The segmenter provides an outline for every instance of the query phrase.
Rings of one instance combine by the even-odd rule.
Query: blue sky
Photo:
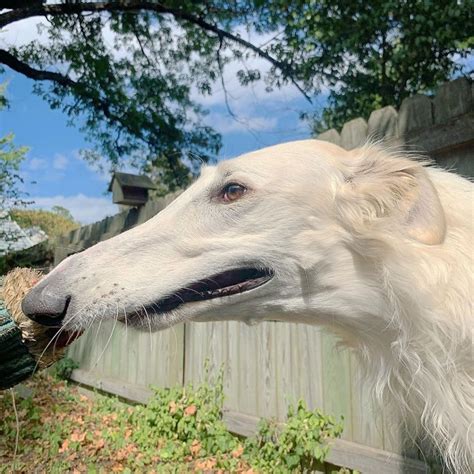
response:
[[[0,112],[0,136],[13,131],[16,145],[27,145],[31,149],[22,168],[22,175],[25,180],[29,194],[37,207],[49,208],[55,205],[61,205],[70,209],[74,217],[83,223],[90,223],[118,211],[111,201],[111,196],[106,194],[109,176],[93,169],[79,157],[78,150],[90,146],[79,131],[80,123],[73,127],[67,125],[67,117],[60,111],[50,109],[47,103],[33,93],[32,81],[6,68],[4,74],[0,75],[0,83],[8,82],[7,95],[10,102],[10,109]],[[219,159],[224,159],[276,143],[309,137],[308,125],[300,121],[298,115],[300,111],[313,109],[295,88],[290,86],[272,93],[265,92],[265,84],[260,84],[247,88],[241,87],[235,77],[235,70],[231,66],[227,72],[226,79],[230,105],[234,113],[239,117],[239,121],[234,120],[228,113],[224,103],[224,93],[217,85],[214,94],[209,97],[194,96],[210,112],[205,121],[223,135],[223,145]],[[36,19],[15,24],[6,32],[0,32],[0,45],[19,44],[37,38]],[[255,60],[255,66],[267,67],[262,61]],[[323,98],[316,106],[322,105]]]

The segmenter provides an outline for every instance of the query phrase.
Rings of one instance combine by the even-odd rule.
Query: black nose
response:
[[[47,326],[60,326],[67,312],[72,297],[69,295],[64,296],[55,294],[51,291],[48,291],[48,287],[39,287],[42,285],[39,285],[31,290],[22,301],[22,310],[24,314],[37,323]]]

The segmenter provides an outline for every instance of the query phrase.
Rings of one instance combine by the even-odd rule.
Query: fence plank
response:
[[[440,86],[433,100],[434,110],[434,124],[441,124],[446,123],[454,118],[473,111],[474,101],[472,94],[471,82],[465,77],[461,77],[459,78],[445,83]]]
[[[404,99],[401,105],[398,117],[399,121],[398,125],[399,129],[399,133],[403,136],[416,130],[427,129],[431,127],[433,123],[432,101],[429,97],[419,94]]]
[[[322,341],[322,359],[323,375],[322,379],[324,403],[323,407],[325,412],[336,417],[344,416],[344,430],[343,437],[346,439],[352,439],[352,409],[350,371],[350,361],[348,352],[340,350],[337,346],[337,340],[333,335],[323,332]]]
[[[339,145],[341,144],[341,137],[339,133],[334,129],[330,129],[318,135],[317,138],[319,140],[330,142],[334,144]]]
[[[350,121],[345,123],[342,129],[341,134],[341,139],[340,146],[348,150],[353,149],[362,145],[366,142],[367,138],[367,132],[368,126],[365,120],[359,117]]]
[[[351,381],[352,405],[351,410],[352,418],[351,422],[352,430],[352,441],[363,444],[367,446],[378,448],[384,447],[383,424],[382,414],[377,412],[367,387],[362,378],[360,368],[357,360],[354,356],[351,360]]]
[[[97,376],[118,380],[144,388],[151,384],[162,387],[182,384],[183,375],[184,328],[181,324],[169,330],[152,334],[135,330],[120,323],[115,324],[112,320],[92,327],[80,338],[72,344],[68,350],[68,356],[79,362],[82,370],[86,370]]]
[[[398,114],[394,107],[389,106],[373,111],[370,116],[368,122],[368,129],[367,134],[369,138],[377,140],[398,137]]]

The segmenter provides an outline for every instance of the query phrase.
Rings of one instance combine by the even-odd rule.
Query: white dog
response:
[[[404,154],[371,145],[350,152],[323,141],[307,140],[270,147],[202,170],[202,176],[168,207],[146,223],[65,260],[32,290],[22,304],[25,312],[39,322],[74,330],[86,329],[93,321],[118,317],[138,327],[161,329],[185,320],[199,321],[229,319],[251,322],[268,319],[328,325],[363,359],[373,383],[374,394],[380,399],[389,398],[403,414],[406,421],[437,446],[447,465],[457,473],[465,473],[472,469],[474,404],[472,342],[473,319],[471,301],[473,290],[473,184],[457,175],[428,167]]]

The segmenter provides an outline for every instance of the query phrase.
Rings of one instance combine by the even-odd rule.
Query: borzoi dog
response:
[[[274,146],[202,169],[201,177],[162,212],[144,224],[68,258],[37,285],[24,300],[23,309],[33,320],[71,330],[83,330],[95,321],[117,317],[136,327],[164,329],[182,321],[237,320],[251,323],[268,319],[327,325],[363,359],[378,399],[390,399],[420,436],[428,437],[455,473],[465,473],[472,469],[474,404],[472,342],[473,319],[471,301],[473,290],[473,184],[454,174],[427,166],[402,152],[393,152],[372,144],[349,152],[326,142],[307,140]]]

